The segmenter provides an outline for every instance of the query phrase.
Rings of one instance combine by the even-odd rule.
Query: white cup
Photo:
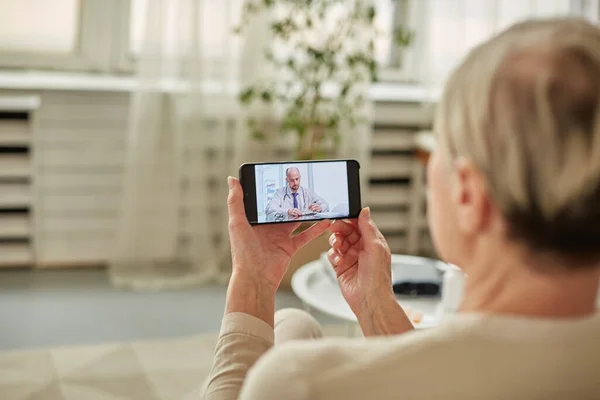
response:
[[[457,267],[449,264],[449,267],[444,274],[443,278],[442,295],[442,306],[445,312],[453,313],[457,311],[462,300],[466,275]]]

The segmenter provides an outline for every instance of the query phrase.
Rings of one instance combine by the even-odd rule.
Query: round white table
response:
[[[348,322],[356,322],[356,317],[344,299],[336,280],[325,268],[332,268],[319,260],[304,265],[293,275],[291,283],[294,292],[309,309],[313,309]],[[416,329],[423,329],[436,326],[441,319],[443,311],[439,297],[429,298],[421,298],[406,296],[396,296],[400,305],[407,311],[420,312],[422,317],[420,322],[414,324]],[[412,259],[417,258],[406,256],[400,256]]]

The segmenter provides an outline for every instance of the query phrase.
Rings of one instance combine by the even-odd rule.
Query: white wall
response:
[[[337,162],[333,163],[316,163],[312,165],[313,179],[313,189],[317,194],[325,199],[329,204],[331,210],[336,206],[343,203],[348,204],[348,194],[347,171],[345,162]]]

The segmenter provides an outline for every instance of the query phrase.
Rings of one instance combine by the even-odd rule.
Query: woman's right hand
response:
[[[366,208],[361,211],[358,220],[337,220],[329,227],[332,233],[329,244],[333,247],[329,250],[328,257],[335,270],[340,287],[344,297],[355,314],[364,312],[375,306],[381,301],[387,301],[394,298],[391,279],[391,254],[385,239],[371,218],[370,209]]]
[[[333,233],[330,239],[331,249],[328,254],[328,259],[334,267],[342,294],[356,316],[365,336],[401,334],[414,329],[412,323],[398,303],[392,290],[391,273],[391,254],[386,241],[372,220],[369,207],[361,211],[358,220],[349,221],[341,220],[336,221],[329,227]]]

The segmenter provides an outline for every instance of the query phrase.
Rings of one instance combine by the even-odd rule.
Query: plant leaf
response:
[[[342,88],[341,93],[340,91],[340,96],[343,97],[347,96],[351,88],[351,84],[348,82],[346,82]]]
[[[394,42],[397,46],[402,48],[407,47],[411,45],[414,38],[414,32],[411,31],[403,27],[399,27],[395,29],[393,36]]]
[[[333,129],[337,128],[339,124],[339,121],[340,119],[338,115],[332,115],[328,122],[328,128]]]
[[[368,7],[367,12],[367,17],[370,23],[372,23],[374,20],[376,15],[376,11],[375,6],[372,5]]]
[[[250,87],[241,92],[239,96],[239,99],[242,104],[246,105],[250,103],[253,99],[255,96],[255,92],[254,88]]]
[[[371,53],[375,51],[375,43],[373,39],[372,38],[369,42],[368,47],[369,52],[371,52]]]
[[[267,90],[264,90],[261,94],[261,99],[266,103],[271,103],[273,99],[273,93]]]
[[[264,132],[260,130],[253,130],[251,134],[251,138],[258,141],[262,141],[266,140],[266,136]]]
[[[374,81],[378,80],[377,79],[378,65],[375,59],[370,59],[368,63],[368,68],[371,75],[371,79]]]

